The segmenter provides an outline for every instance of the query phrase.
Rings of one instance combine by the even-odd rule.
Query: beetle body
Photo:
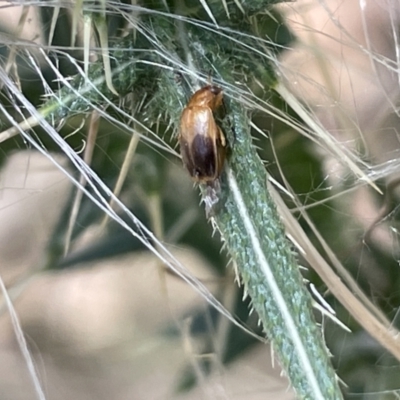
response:
[[[208,85],[195,92],[189,101],[181,116],[179,142],[183,163],[194,180],[199,183],[204,183],[211,184],[218,178],[222,171],[225,159],[226,151],[226,142],[225,137],[222,131],[215,121],[213,113],[222,105],[223,97],[222,89],[216,86]]]

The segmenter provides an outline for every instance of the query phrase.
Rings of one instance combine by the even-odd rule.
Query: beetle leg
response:
[[[224,134],[219,126],[217,124],[218,136],[218,137],[221,143],[222,147],[225,147],[226,145],[226,139]]]

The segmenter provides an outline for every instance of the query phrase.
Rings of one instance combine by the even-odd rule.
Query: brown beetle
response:
[[[213,85],[207,85],[194,93],[181,115],[179,140],[183,163],[194,180],[199,183],[206,183],[212,186],[222,172],[226,154],[226,140],[221,128],[217,125],[213,113],[223,104],[223,96],[222,89]]]

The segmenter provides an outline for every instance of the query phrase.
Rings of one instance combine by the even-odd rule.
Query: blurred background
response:
[[[41,154],[17,135],[0,144],[0,273],[14,305],[41,380],[47,399],[249,399],[295,399],[269,347],[232,325],[191,288],[117,223],[104,220],[104,214],[86,196],[81,197],[68,253],[64,256],[66,236],[78,191],[67,175],[45,156],[49,155],[74,175],[66,157],[39,131],[35,132],[45,154]],[[254,130],[255,143],[271,177],[293,189],[325,240],[368,297],[383,311],[394,327],[399,328],[400,284],[398,218],[398,183],[399,20],[400,4],[396,1],[372,1],[300,0],[275,6],[271,12],[271,36],[286,45],[279,55],[279,77],[339,141],[353,150],[368,165],[384,196],[355,179],[329,152],[265,113],[254,113],[253,122],[269,135],[267,140]],[[85,158],[89,144],[93,146],[89,164],[109,187],[114,187],[121,172],[128,147],[136,146],[119,198],[226,307],[252,331],[262,336],[256,315],[249,313],[249,300],[244,298],[217,234],[206,220],[198,192],[181,166],[179,158],[142,141],[132,144],[132,132],[93,115],[75,115],[58,128],[65,141]],[[83,57],[83,25],[77,24],[77,43],[71,46],[74,7],[64,8],[56,1],[45,5],[7,2],[0,6],[0,52],[2,67],[16,80],[22,93],[37,107],[45,101],[44,78],[55,91],[59,84],[37,49],[59,49],[81,61]],[[322,327],[347,399],[396,399],[400,397],[399,362],[357,325],[346,309],[332,297],[319,277],[309,268],[303,272],[334,310],[338,318],[351,329],[351,333],[317,315]],[[0,399],[30,399],[36,396],[25,359],[18,345],[9,310],[3,300],[0,327]],[[109,37],[117,36],[125,28],[122,17],[109,14]],[[63,76],[75,73],[68,60],[59,53],[54,59]],[[276,94],[268,100],[292,117],[296,116]],[[165,144],[177,148],[173,132],[165,131]],[[7,90],[3,87],[1,103],[11,109]],[[88,135],[96,124],[96,139],[91,143]],[[321,248],[313,233],[304,225],[307,235]],[[29,60],[30,52],[35,54],[36,66]],[[8,121],[2,118],[0,127],[8,128]]]

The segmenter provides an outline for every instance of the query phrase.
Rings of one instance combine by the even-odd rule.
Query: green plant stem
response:
[[[310,293],[305,288],[299,268],[272,199],[267,190],[267,173],[251,141],[248,115],[239,104],[231,102],[231,118],[234,127],[235,137],[229,162],[222,180],[221,206],[216,211],[214,219],[229,253],[236,265],[245,289],[251,298],[253,307],[257,312],[269,339],[299,398],[304,399],[343,399],[321,332],[313,318]]]

